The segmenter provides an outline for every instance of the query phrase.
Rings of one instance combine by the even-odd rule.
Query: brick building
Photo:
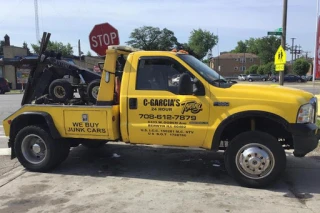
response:
[[[227,77],[238,76],[239,74],[243,74],[250,66],[255,65],[253,64],[260,65],[261,64],[260,59],[257,55],[250,53],[222,53],[218,56],[210,59],[210,64],[209,66],[213,69],[220,72],[221,75]]]

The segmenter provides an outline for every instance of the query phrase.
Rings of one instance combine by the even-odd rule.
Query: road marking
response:
[[[0,135],[0,138],[6,138],[8,137],[4,135]]]
[[[3,125],[0,125],[0,128],[3,128]]]
[[[11,148],[0,148],[0,156],[9,155],[11,155]]]

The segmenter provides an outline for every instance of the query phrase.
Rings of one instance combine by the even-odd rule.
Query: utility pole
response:
[[[40,41],[39,27],[39,23],[38,10],[38,1],[36,0],[34,0],[35,17],[35,21],[36,35],[37,42]]]
[[[286,49],[286,34],[287,18],[287,2],[288,2],[287,0],[283,0],[283,19],[282,28],[283,28],[281,40],[281,44],[284,49],[285,51]],[[279,84],[282,85],[283,85],[284,75],[284,71],[281,71],[279,74]]]
[[[291,38],[292,40],[291,53],[291,66],[293,63],[293,57],[294,43],[294,39],[297,39],[295,38]]]
[[[81,62],[81,52],[80,39],[78,41],[78,51],[79,59]]]

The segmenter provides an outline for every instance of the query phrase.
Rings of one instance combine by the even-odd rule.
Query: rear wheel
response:
[[[272,82],[276,82],[276,79],[272,79]]]
[[[249,81],[250,82],[254,81],[250,78]]]
[[[225,155],[225,162],[228,173],[240,184],[244,186],[257,188],[267,186],[276,180],[284,170],[286,166],[286,156],[283,148],[274,137],[266,133],[257,131],[252,131],[246,132],[240,134],[233,139],[227,149]]]
[[[47,128],[39,126],[27,126],[20,130],[16,136],[14,146],[17,158],[22,165],[27,169],[31,171],[38,172],[45,172],[55,168],[66,159],[69,153],[70,148],[69,144],[65,141],[59,140],[54,140],[48,132]]]

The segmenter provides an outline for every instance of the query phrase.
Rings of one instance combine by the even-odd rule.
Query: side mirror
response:
[[[181,95],[192,95],[193,93],[193,83],[190,76],[186,73],[183,73],[180,77],[178,87],[178,94]]]

